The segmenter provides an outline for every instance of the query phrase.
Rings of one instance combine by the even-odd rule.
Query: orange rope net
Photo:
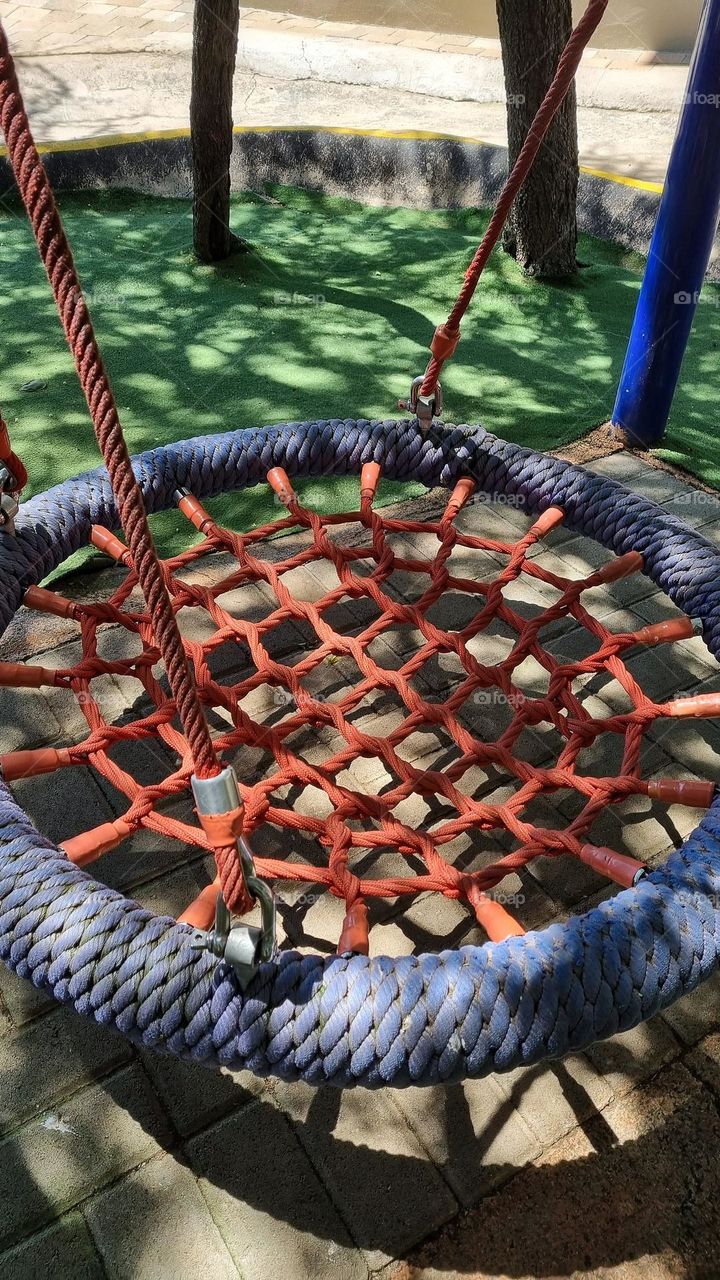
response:
[[[288,858],[255,858],[262,878],[322,885],[347,903],[340,950],[367,951],[367,899],[435,891],[467,902],[491,938],[522,932],[520,924],[489,893],[506,877],[540,856],[578,858],[621,885],[633,885],[645,869],[636,859],[589,842],[591,827],[603,810],[633,795],[704,806],[712,802],[713,784],[642,780],[641,749],[645,732],[659,717],[710,714],[702,697],[658,705],[643,692],[622,659],[628,648],[691,637],[694,623],[684,618],[624,634],[612,634],[583,607],[583,593],[643,569],[637,552],[613,560],[580,582],[547,571],[532,553],[539,541],[562,521],[562,512],[551,508],[515,544],[460,532],[455,519],[475,490],[471,480],[459,481],[442,516],[435,522],[393,518],[372,508],[380,468],[370,463],[362,471],[360,511],[322,517],[302,507],[282,470],[268,477],[289,515],[244,535],[219,527],[194,497],[182,496],[180,508],[204,537],[200,544],[162,564],[165,580],[182,630],[183,610],[204,611],[207,639],[183,639],[203,705],[220,713],[226,726],[214,735],[214,749],[228,761],[242,748],[261,748],[269,765],[258,780],[240,777],[246,838],[265,823],[285,831]],[[105,604],[78,604],[36,587],[27,592],[26,605],[77,620],[82,642],[82,660],[66,671],[0,664],[0,684],[64,686],[74,691],[90,728],[87,740],[65,749],[10,753],[0,761],[7,780],[71,765],[90,764],[128,800],[124,816],[64,844],[71,860],[86,865],[143,827],[206,850],[211,844],[202,828],[164,813],[162,804],[187,791],[194,766],[161,670],[152,619],[137,601],[137,578],[124,545],[106,530],[95,529],[92,542],[129,568],[123,583]],[[142,785],[112,758],[117,743],[159,739],[176,758],[177,768],[156,784]],[[137,679],[151,708],[127,724],[108,724],[93,685],[106,675]],[[629,710],[594,719],[578,694],[577,682],[598,672],[608,672],[627,694]],[[535,825],[527,813],[539,796],[573,791],[580,809],[562,831]],[[570,618],[592,638],[589,657],[562,662],[545,645],[549,627]],[[582,769],[582,753],[608,732],[623,741],[622,765],[615,776],[590,776]],[[513,847],[471,871],[442,855],[448,845],[469,833],[484,833],[490,848]],[[260,584],[276,603],[260,622],[236,616],[223,600],[247,584]],[[431,729],[449,745],[450,764],[425,768],[407,748],[412,735]],[[539,765],[523,758],[522,735],[544,725],[561,745],[556,763]],[[522,579],[552,587],[553,602],[526,618],[507,591]],[[273,635],[290,621],[313,638],[292,665],[273,655]],[[412,828],[397,814],[403,802],[414,796],[436,797],[441,813],[426,830]],[[358,677],[353,686],[323,697],[316,676],[339,659],[353,660]],[[135,636],[138,656],[112,661],[101,656],[103,628],[111,624]],[[352,635],[333,628],[333,609],[350,601],[363,602],[373,619]],[[458,630],[441,629],[432,619],[448,592],[464,598],[470,617]],[[390,852],[403,858],[407,874],[373,878],[359,874],[359,862]],[[484,741],[463,711],[486,700],[502,725],[496,740]],[[478,794],[463,781],[477,767],[508,784],[509,794],[501,803]],[[331,585],[312,601],[294,597],[287,576],[304,567]],[[367,713],[379,690],[392,697],[402,713],[385,735]],[[265,556],[271,536],[292,530],[304,532],[304,544],[283,560]],[[437,659],[452,665],[450,687],[434,701],[422,670]],[[387,781],[380,794],[367,794],[359,783],[358,765],[367,760],[380,762]],[[547,688],[531,696],[518,683],[518,671],[529,657],[545,671]],[[207,586],[196,569],[217,552],[232,558],[232,572]],[[268,687],[275,692],[274,723],[256,719],[248,708],[251,694]],[[298,812],[291,804],[294,788],[321,792],[327,816]],[[483,661],[483,642],[492,623],[506,638],[507,655],[492,666]],[[393,547],[401,534],[433,539],[433,554],[424,560]],[[228,645],[247,656],[242,679],[222,677],[219,658]],[[204,925],[211,919],[216,889],[204,893],[181,919]],[[497,567],[485,581],[459,573],[460,552]],[[418,639],[416,649],[403,658],[382,642],[400,627]],[[300,836],[313,838],[324,855],[317,866],[298,861],[295,845]],[[298,744],[311,728],[313,750],[305,753]],[[397,591],[396,574],[414,585]]]

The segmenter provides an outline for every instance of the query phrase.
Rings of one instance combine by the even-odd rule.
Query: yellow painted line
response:
[[[585,174],[613,182],[620,185],[657,194],[663,194],[664,184],[629,177],[584,166],[580,166],[580,171]]]
[[[170,140],[190,137],[190,130],[185,128],[161,131],[151,131],[140,133],[109,135],[79,140],[61,140],[53,142],[37,144],[39,154],[48,155],[78,151],[93,151],[120,145],[141,144],[145,142],[157,140]],[[0,156],[7,156],[7,149],[4,145],[0,150]]]
[[[453,141],[472,146],[498,145],[485,143],[482,139],[452,134],[420,130],[395,131],[391,130],[317,125],[278,125],[235,126],[233,132],[237,134],[247,133],[258,134],[289,132],[318,132],[338,136],[372,137],[393,140],[428,141]],[[48,155],[78,151],[100,150],[123,145],[134,145],[163,140],[190,139],[190,128],[184,128],[110,135],[76,141],[66,140],[37,145],[41,155]],[[662,195],[664,184],[634,178],[582,165],[580,169],[581,173],[631,188]],[[0,147],[0,156],[7,156],[7,148]]]

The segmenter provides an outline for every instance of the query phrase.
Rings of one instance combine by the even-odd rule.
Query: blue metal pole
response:
[[[664,435],[720,217],[720,0],[706,0],[678,127],[615,406],[612,422],[626,433],[631,444],[647,447],[657,443]]]

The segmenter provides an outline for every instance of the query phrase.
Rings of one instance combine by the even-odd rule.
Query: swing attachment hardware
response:
[[[195,930],[191,944],[195,949],[206,950],[232,967],[244,991],[260,965],[272,959],[276,944],[276,907],[274,894],[268,885],[258,877],[252,852],[242,834],[236,834],[237,849],[248,894],[261,906],[261,927],[240,924],[232,925],[232,916],[221,892],[218,896],[213,931]],[[211,831],[214,819],[227,818],[229,823],[242,812],[242,804],[236,775],[232,767],[228,767],[211,779],[192,778],[193,792],[201,824]]]
[[[19,510],[19,503],[17,495],[17,481],[6,465],[0,461],[0,527],[11,534],[15,534],[15,520]]]
[[[437,383],[434,392],[429,396],[421,394],[421,388],[424,381],[424,375],[420,375],[413,380],[408,400],[398,400],[398,407],[403,410],[409,411],[418,418],[420,423],[431,423],[433,419],[441,416],[443,408],[443,397],[441,385]]]

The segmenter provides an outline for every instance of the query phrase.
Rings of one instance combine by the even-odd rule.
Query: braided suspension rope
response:
[[[35,147],[4,28],[0,21],[0,121],[17,185],[55,298],[66,339],[71,350],[96,435],[109,474],[129,550],[155,627],[155,632],[183,726],[199,776],[204,777],[219,773],[219,766],[172,611],[122,429],[112,388],[99,350],[93,326],[47,174]]]
[[[144,595],[157,646],[165,666],[176,709],[186,738],[195,776],[201,780],[216,777],[221,770],[195,683],[192,667],[187,660],[152,537],[139,487],[135,478],[112,387],[103,362],[84,295],[50,183],[34,143],[4,28],[0,21],[0,119],[17,185],[49,280],[116,499],[119,518],[128,544],[128,551]],[[224,892],[249,905],[244,877],[232,833],[218,832],[215,842],[217,860]],[[7,438],[0,433],[0,445]]]
[[[609,0],[591,0],[587,8],[565,47],[552,82],[535,117],[519,154],[500,195],[486,232],[465,275],[464,282],[446,322],[438,327],[431,344],[431,355],[420,390],[422,396],[431,397],[435,392],[444,364],[455,352],[460,336],[460,325],[473,297],[484,270],[505,226],[514,202],[531,171],[539,151],[554,119],[569,91],[580,64],[582,56],[605,13]]]
[[[546,930],[456,952],[391,959],[346,953],[328,957],[281,952],[242,989],[231,968],[193,949],[191,928],[152,915],[96,881],[38,834],[0,783],[0,956],[19,973],[86,1014],[157,1050],[291,1079],[372,1086],[455,1080],[567,1053],[647,1019],[716,970],[720,947],[720,809],[717,799],[698,831],[667,862],[592,910]],[[603,478],[491,438],[478,429],[441,428],[430,442],[415,423],[320,422],[212,437],[154,451],[134,463],[149,511],[173,507],[179,489],[192,490],[199,500],[261,482],[275,466],[291,475],[356,472],[375,461],[388,477],[453,487],[471,471],[481,492],[510,495],[546,527],[552,507],[565,511],[565,527],[594,537],[620,558],[631,556],[687,616],[700,618],[710,652],[720,654],[720,557],[712,545],[665,511]],[[107,478],[101,472],[61,486],[22,508],[16,539],[0,535],[0,625],[7,625],[25,590],[91,537],[93,525],[112,526],[116,512]],[[361,541],[345,540],[331,518],[320,521],[293,499],[288,519],[303,532],[308,568],[327,561],[326,539],[343,548],[337,576],[349,596],[357,575],[371,596],[375,587],[396,606],[385,568],[393,538],[406,535],[369,508],[366,476]],[[207,535],[191,560],[166,565],[175,604],[212,613],[205,572],[200,596],[192,570],[223,554],[238,564],[213,585],[251,581],[263,547],[247,534],[244,548],[187,499],[186,512]],[[461,546],[460,518],[451,513],[432,533],[441,550],[453,541],[464,557],[491,555],[503,563],[478,591],[475,577],[463,593],[480,613],[509,563],[562,596],[561,586],[545,583],[537,538],[532,556],[519,544]],[[625,744],[657,705],[669,714],[716,715],[708,698],[658,705],[641,698],[624,723]],[[294,771],[298,752],[282,728],[300,706],[300,697],[280,714],[276,742]],[[354,716],[344,692],[335,703],[313,698],[312,717],[334,715],[338,704],[348,725]],[[357,847],[351,844],[348,867],[326,867],[324,883],[343,891]],[[597,636],[598,649],[622,665],[626,638]],[[280,549],[267,559],[281,579],[303,564]],[[258,653],[271,636],[264,619],[241,642]],[[211,587],[220,635],[230,616],[237,643],[237,619]],[[312,680],[317,671],[284,661],[283,681]],[[410,610],[432,589],[433,568],[426,565],[417,575],[420,593]],[[381,538],[366,575],[355,552]],[[230,701],[244,680],[212,678]],[[101,619],[83,614],[80,630],[102,631]],[[352,637],[332,626],[333,642],[345,652]],[[132,599],[117,597],[115,608],[132,620]],[[361,814],[367,828],[382,831],[382,816]],[[326,622],[328,589],[312,603]],[[425,619],[419,651],[436,641]],[[401,758],[401,734],[383,740]],[[516,794],[528,785],[523,770],[513,775]],[[449,580],[459,577],[450,554],[443,565]],[[529,782],[548,781],[547,771],[536,765]],[[93,672],[83,658],[81,677],[92,688]],[[272,797],[287,831],[286,808]],[[271,799],[258,781],[259,806]],[[395,563],[414,559],[394,549]],[[417,859],[417,845],[400,856]],[[343,775],[332,783],[347,792]],[[142,685],[143,660],[134,673]]]

